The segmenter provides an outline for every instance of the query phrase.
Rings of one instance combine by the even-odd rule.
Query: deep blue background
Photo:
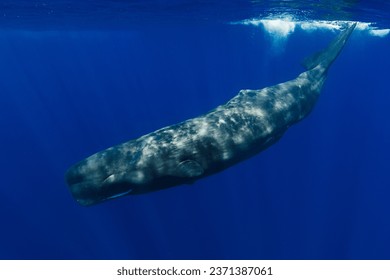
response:
[[[64,181],[64,173],[70,165],[93,153],[168,125],[199,115],[227,101],[243,88],[260,88],[291,79],[303,71],[299,64],[303,58],[325,46],[336,34],[329,32],[295,33],[286,41],[274,41],[258,27],[221,24],[140,26],[122,30],[25,31],[9,30],[0,32],[0,90],[1,98],[0,125],[1,129],[0,190],[1,203],[0,258],[5,259],[216,259],[390,259],[390,181],[389,177],[390,143],[389,93],[390,39],[373,37],[356,31],[331,69],[321,97],[315,109],[307,119],[292,127],[278,143],[260,155],[216,175],[199,181],[191,186],[183,186],[141,196],[130,196],[87,208],[77,205],[71,196]]]

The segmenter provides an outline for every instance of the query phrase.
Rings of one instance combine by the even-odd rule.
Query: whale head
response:
[[[66,181],[73,196],[78,203],[84,206],[94,205],[103,201],[130,194],[137,191],[140,186],[145,185],[148,181],[143,171],[136,168],[136,164],[131,164],[134,159],[130,156],[126,156],[121,153],[120,149],[114,147],[95,154],[77,163],[68,169],[65,176]]]

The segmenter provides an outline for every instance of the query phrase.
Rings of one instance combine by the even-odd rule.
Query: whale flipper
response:
[[[175,173],[176,176],[181,177],[188,177],[190,178],[200,176],[204,173],[204,169],[202,167],[198,162],[191,160],[186,160],[181,162],[180,162]]]

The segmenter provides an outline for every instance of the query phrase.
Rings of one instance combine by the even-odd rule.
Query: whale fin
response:
[[[181,177],[195,177],[200,176],[204,173],[204,169],[202,167],[198,162],[191,160],[186,160],[181,162],[180,162],[177,167],[176,174],[174,175]]]
[[[323,65],[324,69],[328,69],[328,68],[337,57],[341,51],[356,25],[356,22],[348,26],[344,31],[331,42],[327,48],[308,57],[302,63],[304,67],[308,70],[312,69],[319,65]]]
[[[324,56],[324,51],[319,51],[305,58],[302,64],[306,70],[309,70],[313,68],[318,65],[321,61],[322,56]]]

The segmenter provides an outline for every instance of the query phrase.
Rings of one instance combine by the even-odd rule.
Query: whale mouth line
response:
[[[134,189],[130,189],[130,190],[119,193],[111,196],[107,198],[107,200],[112,199],[123,196],[130,194],[133,190]]]
[[[95,174],[91,174],[80,172],[76,169],[70,168],[64,177],[69,187],[71,194],[78,203],[84,206],[90,206],[108,200],[127,195],[133,192],[134,190],[126,181],[121,180],[120,173],[112,173],[108,175]]]

